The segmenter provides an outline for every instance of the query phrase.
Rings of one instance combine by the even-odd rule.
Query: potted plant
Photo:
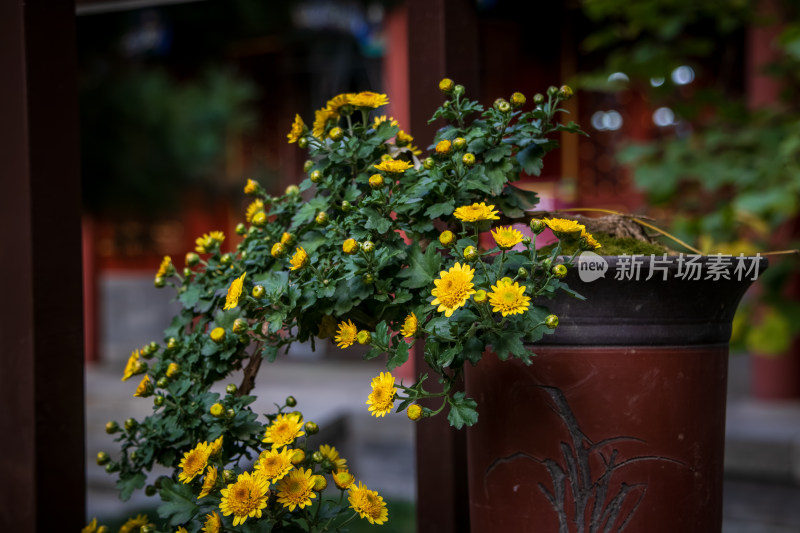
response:
[[[144,517],[133,518],[126,531],[264,531],[338,531],[356,517],[380,524],[389,518],[383,498],[358,482],[336,450],[314,442],[317,425],[303,419],[292,398],[262,420],[249,407],[258,372],[293,343],[330,339],[343,349],[358,343],[369,347],[366,358],[386,356],[387,370],[374,377],[366,403],[371,414],[381,418],[396,409],[415,421],[441,414],[456,428],[477,425],[480,406],[460,385],[466,366],[489,372],[495,359],[516,361],[535,369],[531,345],[563,327],[564,319],[544,306],[559,293],[577,301],[583,298],[565,283],[580,253],[601,247],[584,225],[558,216],[531,220],[525,213],[536,204],[536,195],[513,185],[523,172],[538,174],[544,155],[558,145],[551,137],[560,132],[581,133],[576,123],[558,123],[559,104],[573,95],[570,87],[551,87],[526,109],[526,97],[518,92],[485,108],[465,96],[463,87],[446,78],[439,84],[445,100],[432,117],[448,123],[437,132],[424,159],[412,138],[392,119],[372,113],[388,102],[386,95],[369,92],[338,95],[317,111],[310,127],[297,115],[287,139],[308,152],[307,178],[278,197],[272,196],[251,179],[243,191],[254,198],[236,232],[243,239],[229,252],[223,252],[225,236],[217,231],[201,236],[181,271],[166,257],[155,278],[156,287],[173,286],[183,308],[166,330],[163,343],[153,342],[132,353],[122,379],[141,376],[134,396],[154,398],[154,413],[141,421],[109,422],[108,432],[119,433],[121,455],[97,457],[108,471],[117,473],[123,498],[146,485],[147,474],[156,462],[173,470],[173,475],[160,477],[144,490],[162,497],[159,515],[169,529],[159,529]],[[429,369],[412,383],[398,382],[391,372],[405,362],[413,348],[422,350]],[[210,387],[241,368],[242,384],[228,386],[222,395]],[[537,248],[537,240],[549,228],[556,245],[545,254]]]

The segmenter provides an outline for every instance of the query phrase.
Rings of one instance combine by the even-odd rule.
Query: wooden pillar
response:
[[[410,131],[416,138],[421,148],[426,148],[440,124],[427,124],[430,117],[443,100],[437,85],[442,78],[448,77],[466,87],[470,98],[479,98],[477,21],[474,3],[467,0],[409,0],[404,7],[407,24],[407,53],[399,55],[405,63],[408,94],[407,110],[410,122]],[[456,533],[469,531],[469,501],[466,470],[466,432],[451,429],[444,414],[432,419],[421,420],[416,424],[417,498],[417,533]],[[421,351],[416,349],[415,368],[421,373],[427,368]]]
[[[31,532],[78,531],[85,523],[85,479],[80,197],[74,4],[73,0],[6,0],[0,3],[0,110],[0,164],[3,188],[0,197],[0,247],[3,259],[0,293],[3,297],[0,312],[0,466],[4,481],[0,490],[0,531]]]

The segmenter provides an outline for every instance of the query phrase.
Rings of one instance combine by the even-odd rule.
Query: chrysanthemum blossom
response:
[[[156,277],[160,277],[162,278],[167,277],[174,273],[174,269],[171,258],[170,256],[165,256],[160,264],[159,268],[156,274]]]
[[[264,438],[261,441],[272,444],[272,449],[278,449],[290,444],[297,438],[306,434],[302,429],[303,422],[300,415],[296,413],[291,413],[287,414],[278,414],[270,426],[267,427]]]
[[[585,226],[573,220],[558,218],[542,219],[549,229],[551,229],[555,235],[562,238],[565,237],[573,237],[585,231]]]
[[[467,264],[462,265],[458,262],[448,271],[440,271],[440,279],[434,280],[435,288],[430,292],[435,298],[430,304],[440,307],[436,310],[440,312],[444,311],[446,317],[450,317],[454,311],[463,306],[471,295],[475,293],[474,287],[472,281],[475,271]]]
[[[326,104],[325,108],[330,111],[338,114],[343,107],[350,105],[352,105],[352,99],[355,94],[353,93],[342,93],[330,99]]]
[[[149,375],[145,375],[139,383],[135,392],[133,395],[135,397],[145,397],[149,395],[153,392],[153,386],[151,381]]]
[[[290,260],[291,270],[298,270],[304,268],[308,263],[308,256],[306,252],[302,247],[297,247],[295,253]]]
[[[581,239],[583,239],[588,247],[593,249],[597,249],[601,248],[601,244],[589,233],[584,230],[581,233]]]
[[[326,459],[332,464],[335,470],[347,470],[347,464],[346,459],[342,458],[336,448],[326,444],[320,446],[319,450],[322,455]]]
[[[209,455],[212,456],[218,455],[222,451],[223,441],[223,437],[222,435],[209,444]]]
[[[220,490],[221,497],[220,508],[224,516],[233,515],[233,527],[244,523],[249,518],[258,518],[262,517],[262,511],[267,505],[267,500],[269,492],[269,480],[259,473],[244,472],[238,476],[237,481]]]
[[[498,211],[494,210],[495,206],[491,205],[487,206],[484,201],[480,203],[474,203],[468,206],[461,206],[454,211],[454,216],[460,220],[467,222],[478,222],[486,220],[500,220],[497,215]]]
[[[354,344],[357,340],[358,331],[356,326],[350,319],[349,321],[341,322],[338,327],[337,334],[334,339],[340,348],[346,348]]]
[[[500,312],[504,317],[510,315],[523,313],[529,309],[530,298],[524,294],[526,287],[522,286],[508,278],[503,278],[490,288],[493,290],[488,295],[490,305],[492,305],[494,312]]]
[[[292,471],[278,482],[277,487],[277,501],[292,512],[297,506],[301,509],[312,504],[311,500],[316,497],[314,490],[314,483],[312,469],[300,469]]]
[[[349,491],[349,497],[350,507],[356,511],[362,518],[366,518],[370,524],[376,524],[381,525],[388,520],[388,511],[384,501],[377,491],[370,490],[359,481],[357,488],[356,486],[351,487]]]
[[[405,161],[392,159],[388,159],[378,164],[373,165],[375,169],[392,174],[400,174],[413,167],[413,164]]]
[[[491,233],[498,247],[502,249],[510,249],[522,242],[524,236],[519,230],[515,229],[511,226],[501,226],[491,231]]]
[[[264,212],[264,202],[260,199],[256,199],[247,206],[245,213],[245,219],[247,223],[252,223],[256,214],[260,212]]]
[[[223,308],[224,310],[236,308],[238,305],[242,292],[244,280],[246,272],[232,281],[228,289],[226,297],[226,302]]]
[[[368,409],[373,416],[382,417],[389,413],[393,407],[394,399],[397,389],[394,387],[395,379],[390,372],[382,373],[371,381],[372,390],[366,402]]]
[[[323,108],[315,112],[315,119],[312,128],[312,135],[321,140],[325,135],[325,131],[327,126],[330,122],[338,120],[339,116],[338,113],[327,108]]]
[[[418,320],[415,313],[411,312],[405,319],[401,330],[401,334],[405,337],[413,337],[416,333],[418,326]]]
[[[285,476],[293,467],[292,458],[294,450],[285,447],[279,451],[275,449],[262,451],[254,466],[254,470],[260,473],[272,483],[276,482]]]
[[[95,533],[97,529],[97,519],[93,517],[92,521],[83,528],[82,527],[81,533]]]
[[[126,364],[123,375],[121,381],[126,381],[135,375],[139,360],[140,360],[140,355],[139,350],[134,350],[131,354]]]
[[[389,100],[387,94],[381,94],[369,91],[364,91],[351,96],[349,100],[350,104],[357,107],[364,108],[374,109],[388,104]]]
[[[128,519],[119,529],[119,533],[129,533],[138,532],[142,526],[149,524],[149,519],[147,515],[141,514],[133,518]]]
[[[185,453],[178,466],[183,470],[179,474],[178,478],[183,484],[188,484],[206,468],[209,456],[209,447],[206,442],[198,443],[195,448]]]
[[[218,472],[217,467],[209,466],[206,471],[201,491],[197,498],[200,499],[210,494],[210,493],[215,487],[218,476]]]
[[[209,253],[219,246],[225,239],[225,235],[220,231],[213,231],[196,239],[196,244],[195,251],[199,253]]]
[[[248,195],[254,194],[258,191],[259,185],[255,180],[248,178],[245,185],[244,189],[244,193]],[[296,117],[299,118],[299,115]]]
[[[287,135],[288,143],[294,143],[298,141],[304,133],[305,125],[302,119],[299,114],[296,114],[290,131]]]
[[[220,533],[222,527],[220,515],[215,511],[212,513],[206,515],[206,519],[203,527],[201,531],[205,533]]]
[[[387,118],[385,114],[374,118],[373,124],[373,128],[377,129],[381,124],[388,121],[391,126],[398,126],[399,124],[397,120],[392,117]]]
[[[344,490],[348,489],[355,481],[353,474],[346,470],[336,470],[332,475],[333,480],[335,484],[339,489]]]

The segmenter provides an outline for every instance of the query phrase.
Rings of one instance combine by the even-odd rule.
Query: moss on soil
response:
[[[601,248],[593,251],[599,255],[603,256],[624,255],[662,255],[670,252],[667,248],[659,244],[653,244],[631,238],[621,238],[613,237],[605,233],[599,232],[591,234],[601,244]],[[578,244],[578,240],[567,242],[562,242],[562,255],[572,255],[576,251]],[[556,245],[552,244],[539,249],[540,253],[550,254]]]

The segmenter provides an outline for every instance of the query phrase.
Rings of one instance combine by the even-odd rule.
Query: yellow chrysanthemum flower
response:
[[[339,116],[338,113],[327,108],[323,108],[315,112],[315,119],[312,128],[312,135],[319,139],[323,139],[325,135],[325,130],[329,122],[338,120]]]
[[[153,386],[151,381],[149,375],[145,375],[138,385],[133,397],[145,397],[149,395],[153,390]]]
[[[335,484],[339,489],[346,490],[354,483],[355,479],[352,473],[347,470],[338,470],[331,475]]]
[[[390,372],[382,373],[373,379],[371,384],[372,390],[368,397],[366,403],[369,407],[368,409],[373,416],[382,417],[391,411],[397,389],[394,387],[395,379]]]
[[[388,511],[385,503],[382,497],[375,491],[369,490],[366,486],[359,482],[357,487],[351,487],[349,491],[349,497],[350,507],[356,511],[362,518],[366,518],[370,524],[376,524],[381,525],[388,520]]]
[[[407,170],[413,167],[413,164],[405,161],[390,159],[391,160],[382,161],[381,163],[373,165],[378,170],[393,174],[398,174],[403,173]]]
[[[126,381],[132,377],[135,373],[140,359],[140,355],[139,350],[134,350],[131,354],[126,364],[123,375],[121,381]]]
[[[220,515],[215,511],[211,514],[207,514],[204,526],[201,531],[205,533],[219,533],[222,527]]]
[[[267,501],[269,490],[269,482],[267,478],[258,473],[243,472],[238,477],[236,482],[229,485],[220,491],[221,495],[220,508],[224,516],[233,515],[233,527],[244,523],[249,518],[261,518],[263,509],[267,506]]]
[[[97,519],[93,518],[91,522],[81,530],[81,533],[96,533],[97,527]]]
[[[325,107],[330,111],[338,114],[342,108],[348,105],[352,105],[351,100],[355,93],[344,93],[336,96],[331,99],[327,102]]]
[[[207,442],[197,443],[195,448],[185,453],[178,466],[183,470],[179,474],[179,479],[182,483],[187,484],[193,480],[197,476],[203,472],[207,465],[209,455],[209,448]]]
[[[292,471],[286,476],[279,481],[277,485],[278,495],[277,501],[292,512],[297,506],[301,509],[312,504],[311,499],[315,498],[313,474],[311,469],[304,469],[300,468]]]
[[[244,280],[246,272],[232,281],[228,289],[226,297],[226,302],[223,308],[224,310],[236,308],[237,307],[242,293]]]
[[[523,241],[524,236],[519,230],[515,229],[511,226],[501,226],[491,231],[491,233],[498,247],[502,249],[508,249],[512,248]]]
[[[138,532],[141,526],[148,525],[149,521],[147,515],[140,514],[137,517],[128,519],[119,529],[119,533],[127,533]]]
[[[188,533],[188,531],[183,527],[179,527],[176,531],[175,533]]]
[[[278,414],[275,420],[267,428],[262,442],[271,443],[273,449],[281,448],[290,444],[297,438],[306,434],[302,429],[303,422],[300,415],[295,413]]]
[[[295,253],[290,260],[291,265],[291,270],[298,270],[304,268],[308,263],[308,256],[306,252],[302,247],[297,247]]]
[[[351,319],[350,321],[340,323],[337,332],[337,334],[334,338],[340,348],[346,348],[354,344],[357,340],[358,331]]]
[[[284,447],[280,452],[275,449],[263,451],[260,455],[254,466],[254,470],[260,473],[272,483],[276,482],[285,476],[293,467],[292,458],[294,450]]]
[[[404,323],[401,330],[401,334],[405,337],[413,337],[417,330],[418,326],[418,322],[417,318],[413,312],[405,318]]]
[[[287,232],[283,232],[280,239],[280,243],[285,246],[290,246],[295,240],[295,236],[291,233]]]
[[[223,436],[221,435],[210,444],[209,445],[209,456],[213,456],[217,455],[222,452],[223,440]]]
[[[288,142],[293,143],[297,142],[303,134],[305,129],[305,125],[302,119],[299,114],[296,114],[290,131],[287,135]]]
[[[392,117],[387,118],[387,115],[383,115],[374,118],[373,128],[377,129],[381,124],[388,121],[391,126],[398,126],[399,124],[397,120]]]
[[[593,249],[597,249],[601,248],[601,244],[589,233],[584,230],[581,233],[581,238],[585,240],[587,246]]]
[[[175,362],[171,362],[168,366],[166,372],[166,377],[168,378],[172,378],[176,376],[180,370],[180,366],[176,363]]]
[[[220,245],[225,239],[225,235],[220,231],[213,231],[196,239],[196,245],[195,250],[199,253],[208,253]]]
[[[556,236],[561,237],[571,237],[576,235],[574,234],[585,232],[585,226],[573,220],[558,218],[550,218],[552,219],[545,218],[543,220],[547,227],[551,229]]]
[[[320,446],[319,450],[323,457],[330,461],[334,469],[339,470],[346,470],[347,466],[346,459],[342,458],[338,452],[335,447],[324,444]]]
[[[156,274],[156,278],[160,277],[162,278],[170,276],[174,273],[174,269],[171,258],[170,256],[165,256],[160,264],[159,268]]]
[[[488,296],[489,302],[492,306],[494,312],[501,312],[503,317],[514,314],[520,314],[528,310],[530,302],[530,297],[524,295],[526,287],[520,285],[509,278],[503,278],[491,287],[492,291]]]
[[[359,249],[359,245],[357,241],[352,238],[347,238],[343,243],[342,248],[344,253],[350,255],[357,253]]]
[[[245,218],[248,223],[252,223],[254,218],[257,213],[264,211],[264,202],[260,199],[256,199],[247,206],[245,214]]]
[[[444,311],[446,317],[450,317],[456,309],[464,305],[469,298],[475,291],[472,281],[475,270],[465,263],[463,266],[458,262],[448,271],[440,271],[440,279],[434,280],[435,288],[430,292],[435,298],[430,305],[439,306],[437,311],[441,312]]]
[[[445,139],[438,142],[435,147],[435,152],[440,155],[444,155],[448,154],[451,150],[452,144],[450,140]]]
[[[216,484],[218,476],[218,472],[217,467],[209,466],[206,471],[201,491],[197,498],[200,499],[210,494],[210,493],[214,488]]]
[[[255,194],[257,191],[259,187],[258,183],[252,179],[248,178],[246,184],[244,188],[244,193],[248,195]]]
[[[396,136],[396,140],[395,141],[398,146],[404,146],[408,145],[414,141],[414,137],[402,130],[399,130]]]
[[[351,96],[349,99],[350,104],[357,107],[374,109],[388,104],[389,100],[387,94],[381,94],[369,91],[364,91]]]
[[[494,210],[495,206],[491,205],[487,206],[484,202],[479,203],[474,203],[469,206],[462,206],[453,211],[456,218],[465,222],[477,222],[487,220],[500,220],[497,215],[498,211]]]

